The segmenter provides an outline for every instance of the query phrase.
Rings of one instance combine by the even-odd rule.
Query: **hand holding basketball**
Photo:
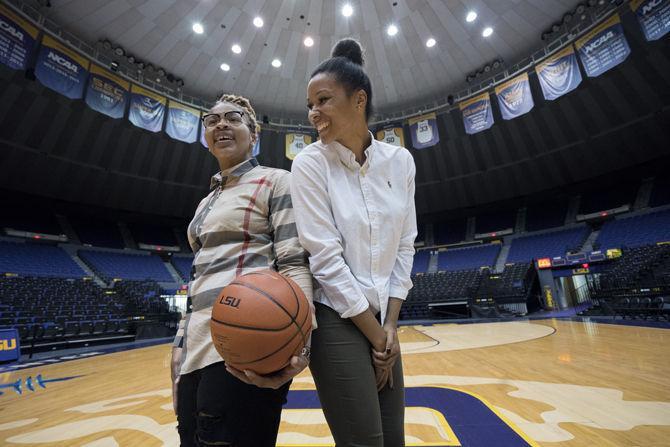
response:
[[[281,370],[269,375],[259,375],[250,370],[241,371],[231,366],[227,365],[227,371],[242,381],[248,384],[255,385],[262,388],[269,388],[276,389],[280,387],[304,370],[308,366],[309,362],[303,355],[292,357],[289,365]]]

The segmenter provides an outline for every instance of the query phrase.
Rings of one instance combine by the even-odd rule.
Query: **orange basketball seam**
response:
[[[262,328],[249,326],[245,326],[232,323],[223,322],[211,316],[211,320],[219,324],[226,326],[242,329],[254,330],[259,331],[272,332],[283,331],[291,326],[291,324],[280,328]]]

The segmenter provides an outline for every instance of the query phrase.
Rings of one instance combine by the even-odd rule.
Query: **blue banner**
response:
[[[71,99],[79,99],[83,97],[85,82],[88,76],[89,61],[72,50],[65,47],[49,36],[44,36],[35,69],[36,78],[45,86],[58,92]]]
[[[20,70],[26,69],[34,50],[38,33],[38,29],[34,26],[1,4],[0,5],[0,62],[13,69]]]
[[[545,100],[554,100],[562,96],[578,87],[582,80],[581,73],[578,64],[576,55],[571,45],[536,66],[535,68],[543,93]]]
[[[94,64],[91,65],[89,81],[85,101],[90,108],[113,118],[117,119],[123,117],[128,100],[130,84],[129,82]]]
[[[428,114],[416,117],[409,120],[409,126],[413,147],[416,149],[422,149],[433,146],[439,143],[440,139],[437,125],[437,121],[435,113]]]
[[[591,77],[595,77],[600,75],[624,61],[630,53],[630,48],[623,32],[623,28],[618,13],[614,15],[580,39],[575,42],[581,61],[587,76]]]
[[[525,73],[496,87],[495,91],[498,101],[503,119],[510,120],[527,113],[534,108],[534,103],[529,82],[528,74]]]
[[[16,329],[0,329],[0,362],[15,361],[20,358],[20,352],[19,337]]]
[[[158,132],[162,129],[167,101],[166,98],[133,84],[131,87],[131,96],[128,120],[136,126],[152,132]]]
[[[168,114],[165,131],[171,138],[188,143],[193,143],[197,141],[198,137],[198,130],[201,126],[200,119],[200,113],[198,110],[177,102],[171,100],[169,103]]]
[[[631,9],[635,12],[646,39],[648,41],[658,40],[670,31],[670,0],[632,0],[630,4]]]
[[[486,92],[482,94],[460,103],[459,107],[462,113],[465,132],[468,134],[474,134],[490,128],[494,123],[489,92]]]

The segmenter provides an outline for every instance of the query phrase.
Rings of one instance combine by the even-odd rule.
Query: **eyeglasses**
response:
[[[239,126],[244,124],[243,118],[244,112],[240,111],[232,110],[234,111],[229,111],[222,114],[216,113],[211,113],[207,114],[202,117],[202,122],[206,128],[212,128],[216,126],[223,120],[224,120],[233,126]]]

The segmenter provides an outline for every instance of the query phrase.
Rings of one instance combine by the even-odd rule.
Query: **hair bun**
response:
[[[331,55],[333,57],[343,57],[358,65],[363,66],[364,62],[363,57],[363,50],[359,42],[351,38],[345,38],[337,42],[333,48]]]

